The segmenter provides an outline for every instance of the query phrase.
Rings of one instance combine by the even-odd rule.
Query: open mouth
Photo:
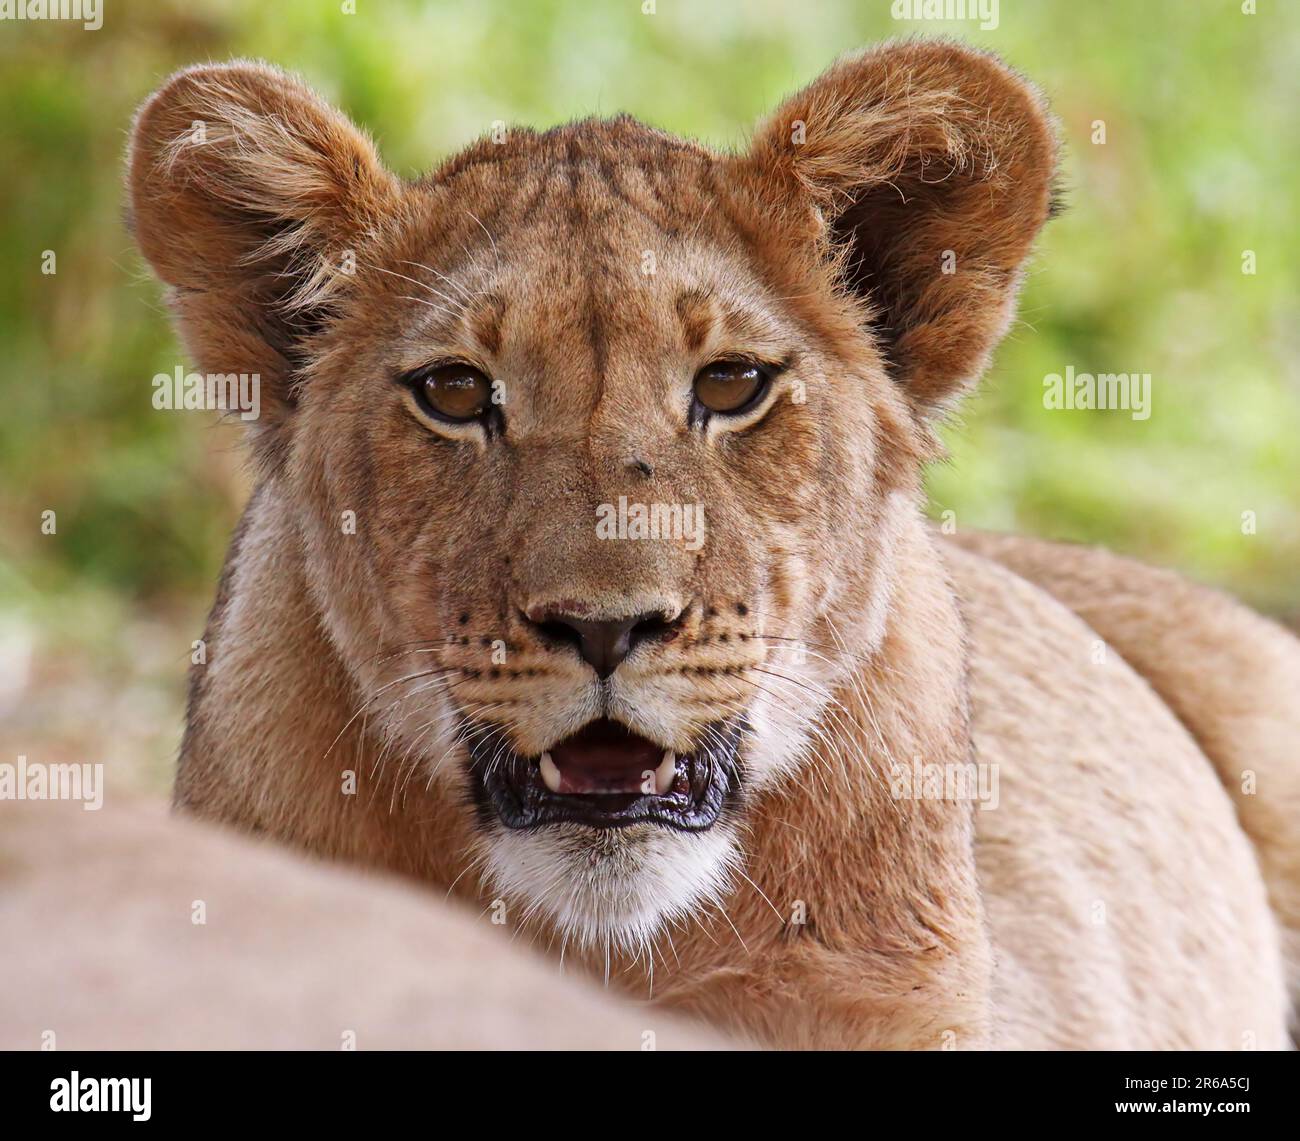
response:
[[[470,733],[470,767],[475,795],[482,810],[489,811],[508,829],[529,829],[549,824],[571,822],[599,828],[617,828],[639,823],[655,823],[683,831],[702,831],[715,823],[728,800],[739,790],[739,722],[719,723],[705,733],[709,743],[688,754],[675,754],[610,719],[598,719],[534,758],[504,751],[485,734]]]

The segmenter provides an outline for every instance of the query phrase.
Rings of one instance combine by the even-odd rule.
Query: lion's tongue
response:
[[[601,720],[592,723],[576,734],[558,743],[538,760],[541,776],[548,789],[555,793],[597,795],[666,793],[673,784],[676,763],[673,755],[615,722]]]

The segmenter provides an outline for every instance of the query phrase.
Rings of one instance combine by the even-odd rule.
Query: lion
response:
[[[306,1049],[315,1050],[467,1049],[662,1050],[731,1048],[724,1039],[663,1010],[618,1000],[575,977],[557,978],[547,963],[501,937],[464,908],[430,899],[413,885],[353,869],[317,866],[278,846],[168,814],[158,805],[113,798],[100,811],[86,812],[75,802],[0,801],[0,967],[11,984],[0,990],[0,1050]]]
[[[257,483],[231,545],[190,689],[175,808],[336,860],[396,872],[505,914],[514,932],[613,985],[761,1045],[815,1048],[1284,1048],[1300,958],[1298,643],[1287,633],[1212,592],[1104,553],[1009,537],[942,534],[925,519],[922,469],[942,454],[937,427],[980,375],[1009,324],[1033,239],[1056,209],[1057,134],[1040,92],[993,56],[943,40],[894,42],[846,56],[760,123],[746,149],[724,153],[622,117],[495,131],[414,181],[385,170],[370,139],[294,77],[256,61],[201,65],[175,74],[138,111],[127,158],[131,224],[200,369],[259,377],[262,409],[248,436]]]

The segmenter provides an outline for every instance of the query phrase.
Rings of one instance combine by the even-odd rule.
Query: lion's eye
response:
[[[412,384],[419,403],[435,416],[451,422],[467,422],[483,416],[492,408],[492,384],[481,371],[465,363],[453,363],[436,367],[421,374]]]
[[[695,399],[708,413],[731,414],[740,412],[755,404],[767,389],[770,375],[763,367],[751,361],[733,360],[718,360],[704,367],[697,375],[694,382]]]

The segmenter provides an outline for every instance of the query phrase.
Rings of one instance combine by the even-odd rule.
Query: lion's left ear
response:
[[[869,302],[873,332],[895,375],[923,414],[934,414],[979,376],[1011,320],[1022,267],[1036,233],[1052,212],[1056,149],[1054,131],[1041,98],[1029,84],[990,56],[945,41],[912,41],[848,56],[784,104],[758,128],[751,150],[740,161],[767,194],[783,194],[787,206],[818,219],[814,230],[836,259],[845,284]]]

